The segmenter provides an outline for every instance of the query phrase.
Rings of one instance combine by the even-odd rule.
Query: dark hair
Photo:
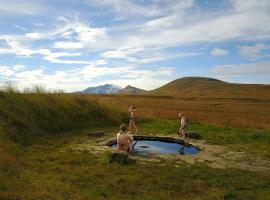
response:
[[[133,109],[135,109],[135,106],[133,105],[130,107]]]
[[[120,130],[125,131],[126,131],[127,126],[126,125],[125,123],[120,125]]]

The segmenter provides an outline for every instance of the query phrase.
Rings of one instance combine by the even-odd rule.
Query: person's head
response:
[[[182,117],[184,115],[181,113],[179,113],[179,117]]]
[[[120,131],[124,132],[125,131],[126,131],[127,126],[126,126],[125,122],[124,124],[121,124],[120,127]]]
[[[135,106],[133,105],[131,105],[129,110],[135,110]]]

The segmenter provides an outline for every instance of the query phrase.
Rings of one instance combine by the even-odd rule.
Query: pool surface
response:
[[[134,147],[134,152],[135,154],[144,155],[163,154],[169,154],[180,155],[178,154],[185,155],[192,155],[197,153],[201,150],[200,149],[193,146],[185,146],[181,144],[177,143],[171,143],[160,141],[142,140],[138,140],[140,141],[136,141],[132,144],[136,143]],[[116,148],[119,146],[116,144],[114,144],[110,147]]]

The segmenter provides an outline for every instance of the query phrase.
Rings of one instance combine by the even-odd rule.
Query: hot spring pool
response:
[[[187,146],[178,142],[170,142],[154,140],[155,141],[149,140],[135,140],[136,143],[134,147],[134,152],[135,154],[144,155],[163,154],[169,154],[180,155],[178,154],[185,155],[192,155],[197,153],[201,150],[199,148],[189,145]],[[114,143],[115,144],[110,145],[111,147],[116,148],[118,147],[118,145]]]

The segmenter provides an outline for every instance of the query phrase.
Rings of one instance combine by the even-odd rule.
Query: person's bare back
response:
[[[126,125],[124,124],[123,123],[120,127],[120,131],[118,132],[117,137],[118,149],[128,152],[132,151],[132,147],[133,137],[125,132],[126,128]]]

